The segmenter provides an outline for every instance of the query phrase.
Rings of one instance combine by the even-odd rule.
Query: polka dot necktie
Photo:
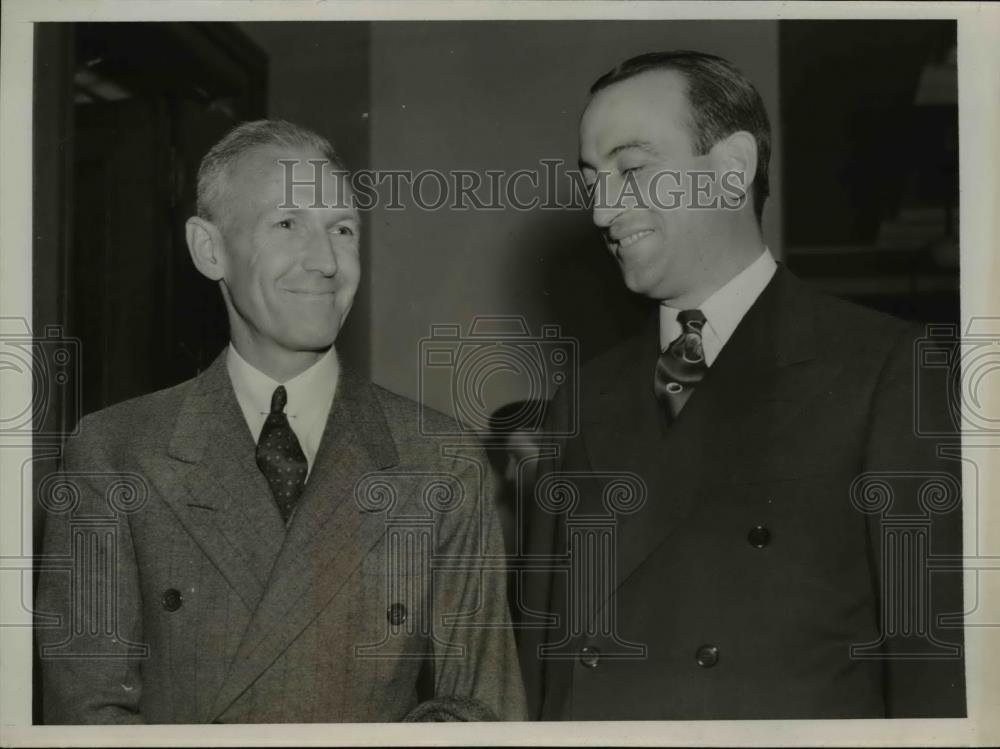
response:
[[[654,381],[654,390],[657,398],[672,418],[676,417],[691,395],[694,386],[702,380],[707,370],[703,347],[702,330],[707,319],[699,309],[681,311],[677,318],[683,332],[661,353],[657,363]]]
[[[273,393],[270,412],[261,430],[256,451],[256,462],[269,484],[283,519],[287,523],[305,486],[308,468],[307,460],[284,412],[287,401],[287,394],[284,386],[278,386]]]

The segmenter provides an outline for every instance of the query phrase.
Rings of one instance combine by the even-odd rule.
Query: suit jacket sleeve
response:
[[[457,511],[445,514],[441,524],[438,555],[445,557],[487,558],[495,568],[482,571],[444,571],[435,573],[433,581],[434,696],[470,698],[484,705],[502,720],[526,720],[524,692],[507,602],[502,530],[494,508],[493,481],[484,455],[478,455],[482,460],[457,462],[451,474],[461,478],[465,499]]]
[[[929,514],[920,502],[920,489],[933,473],[951,476],[954,488],[961,486],[960,460],[939,455],[939,447],[950,443],[957,452],[958,438],[948,441],[917,434],[915,414],[920,411],[922,424],[948,425],[947,392],[922,392],[916,387],[915,372],[917,329],[908,329],[899,337],[886,362],[874,394],[864,470],[872,479],[882,477],[892,489],[892,504],[885,512],[868,515],[875,581],[883,610],[899,602],[904,605],[903,616],[921,617],[912,598],[892,585],[893,571],[885,566],[901,564],[884,542],[887,528],[902,516],[929,519],[930,557],[962,555],[962,522],[960,492],[944,492],[954,497],[953,508]],[[963,656],[948,656],[941,647],[932,646],[930,656],[914,656],[914,641],[898,635],[902,621],[882,622],[887,717],[957,717],[966,715]],[[929,574],[928,632],[933,641],[962,646],[961,615],[963,611],[961,571],[934,571]],[[946,615],[958,616],[958,624],[947,625],[940,618]],[[920,576],[919,568],[900,572]],[[901,563],[906,567],[916,567],[910,558]],[[916,640],[916,650],[920,650],[923,639]]]
[[[141,604],[137,568],[127,514],[114,511],[107,500],[114,477],[97,450],[81,437],[67,445],[62,471],[52,493],[72,498],[59,512],[48,512],[42,550],[46,566],[59,563],[60,569],[44,569],[40,574],[35,609],[42,614],[57,614],[59,621],[55,626],[41,626],[37,629],[43,682],[43,716],[47,724],[131,724],[144,722],[139,707],[142,688],[140,662],[136,655],[142,644]],[[99,519],[104,533],[96,533],[78,521],[86,518]]]

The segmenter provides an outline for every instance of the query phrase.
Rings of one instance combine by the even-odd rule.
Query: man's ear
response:
[[[222,235],[218,228],[211,222],[198,217],[190,217],[186,223],[186,239],[191,258],[197,270],[212,281],[220,281],[224,275],[224,248]]]
[[[720,178],[726,185],[735,188],[738,184],[744,194],[749,194],[751,186],[755,181],[758,157],[756,139],[747,131],[737,131],[717,143],[712,149],[717,165],[720,170]]]

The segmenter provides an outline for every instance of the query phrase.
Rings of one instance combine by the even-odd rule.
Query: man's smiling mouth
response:
[[[299,296],[312,297],[318,297],[333,296],[336,292],[333,290],[319,290],[297,289],[284,289],[288,292]]]
[[[621,248],[627,248],[644,237],[652,233],[652,230],[644,229],[645,230],[640,230],[627,235],[616,241],[616,244]]]
[[[648,235],[653,233],[653,229],[641,229],[629,233],[617,238],[611,234],[607,238],[609,248],[618,259],[621,259],[621,255],[622,251],[637,243]]]

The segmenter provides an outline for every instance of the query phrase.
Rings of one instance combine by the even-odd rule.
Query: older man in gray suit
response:
[[[488,501],[485,462],[474,455],[444,457],[441,445],[420,435],[417,404],[365,382],[340,365],[333,345],[360,282],[359,221],[340,162],[326,139],[287,122],[262,121],[240,125],[209,151],[199,171],[199,215],[187,221],[188,248],[198,270],[220,286],[228,311],[231,343],[205,372],[186,383],[105,409],[82,420],[80,436],[67,442],[63,477],[72,487],[73,511],[51,512],[46,522],[45,557],[80,560],[71,570],[41,572],[37,601],[38,615],[64,625],[39,628],[45,721],[52,723],[324,722],[400,720],[428,698],[476,705],[471,717],[523,718],[524,699],[506,605],[503,570],[476,571],[474,560],[502,556],[501,534]],[[110,513],[107,498],[130,479],[141,506]],[[80,542],[79,518],[111,518],[103,541]],[[464,568],[432,572],[427,559],[434,556],[473,561]],[[298,168],[321,167],[311,185]]]

